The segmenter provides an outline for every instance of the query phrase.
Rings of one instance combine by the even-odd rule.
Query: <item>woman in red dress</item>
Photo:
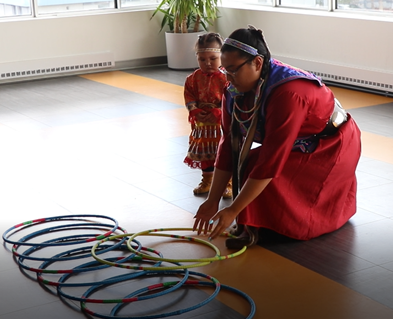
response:
[[[223,43],[221,59],[230,83],[223,99],[222,136],[218,150],[213,181],[208,198],[198,209],[194,226],[198,233],[212,231],[209,239],[213,239],[229,227],[236,220],[238,226],[230,231],[239,237],[226,240],[227,247],[236,249],[257,243],[259,228],[267,228],[289,237],[301,240],[307,240],[335,230],[343,226],[356,211],[356,193],[357,185],[355,173],[361,150],[359,129],[350,115],[343,110],[331,91],[314,75],[271,58],[261,30],[250,28],[236,30]],[[218,211],[219,197],[232,175],[234,201],[227,207]],[[213,221],[216,225],[213,230]]]

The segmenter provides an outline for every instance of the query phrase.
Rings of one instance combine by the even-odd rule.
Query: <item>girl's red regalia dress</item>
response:
[[[186,157],[184,161],[189,167],[193,168],[204,169],[214,167],[217,149],[221,136],[221,102],[226,83],[226,75],[220,70],[213,73],[204,73],[201,69],[197,69],[185,79],[184,92],[185,103],[189,111],[189,121],[191,125],[191,133],[189,137],[189,148]],[[195,115],[203,111],[211,112],[214,116],[215,120],[210,123],[204,123],[197,121]]]
[[[356,212],[356,195],[357,183],[355,173],[361,149],[359,128],[349,114],[346,122],[341,125],[336,133],[319,139],[315,150],[308,153],[294,149],[294,141],[298,141],[300,136],[306,137],[322,131],[332,113],[334,102],[333,92],[322,84],[318,85],[308,79],[296,79],[276,86],[267,98],[264,110],[264,137],[260,146],[250,150],[242,182],[243,184],[247,178],[260,179],[272,178],[266,189],[238,215],[237,222],[246,225],[271,229],[283,235],[301,240],[307,240],[338,229]],[[232,172],[232,154],[230,130],[233,108],[223,107],[223,117],[222,122],[223,136],[218,151],[216,168]],[[227,91],[222,104],[227,106],[227,100],[234,100]],[[282,68],[280,61],[273,61],[272,68]],[[244,101],[243,106],[248,103]]]

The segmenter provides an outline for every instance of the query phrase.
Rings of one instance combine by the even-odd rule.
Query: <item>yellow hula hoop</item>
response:
[[[134,235],[135,234],[129,233],[127,234],[123,234],[111,236],[99,241],[93,246],[91,250],[91,254],[94,259],[99,262],[110,266],[115,267],[126,269],[146,271],[165,271],[170,270],[185,269],[199,267],[207,265],[212,262],[201,262],[193,264],[186,265],[170,266],[165,267],[161,266],[145,266],[147,267],[139,266],[133,266],[125,264],[117,263],[108,261],[97,256],[95,252],[99,245],[105,242],[117,239]],[[147,248],[148,251],[156,251],[153,249]]]
[[[216,261],[232,258],[241,254],[248,248],[245,246],[237,252],[229,255],[221,256],[219,249],[214,245],[207,241],[198,238],[166,234],[157,234],[154,232],[165,231],[192,231],[192,228],[162,228],[160,229],[154,229],[136,233],[132,233],[116,235],[111,236],[99,241],[92,247],[91,251],[92,257],[100,263],[119,268],[147,271],[153,270],[158,271],[158,270],[162,271],[169,270],[194,268],[204,266]],[[136,251],[131,245],[132,240],[139,236],[160,236],[176,238],[197,242],[208,246],[216,252],[216,257],[206,258],[182,259],[172,259],[156,257]],[[149,266],[145,267],[141,266],[134,266],[118,263],[108,261],[97,256],[95,252],[99,245],[107,241],[118,239],[125,237],[130,237],[127,241],[127,246],[130,251],[135,254],[149,260],[178,263],[183,262],[196,262],[192,264],[172,266],[162,267],[164,266]],[[156,252],[156,250],[150,248],[146,248],[147,251]],[[224,236],[233,236],[227,233],[223,233]]]
[[[163,228],[159,229],[153,229],[135,233],[127,240],[127,245],[128,249],[137,255],[150,260],[169,262],[206,262],[210,263],[215,261],[227,259],[232,258],[238,256],[244,252],[248,248],[245,246],[240,250],[235,253],[227,255],[222,256],[219,250],[216,246],[209,242],[204,240],[193,237],[181,236],[177,235],[165,234],[156,234],[156,232],[167,231],[192,231],[192,228]],[[173,259],[156,257],[136,251],[131,245],[131,241],[139,236],[156,236],[176,238],[201,243],[208,246],[217,252],[215,257],[205,258],[179,259]],[[220,236],[233,236],[227,233],[224,233]]]

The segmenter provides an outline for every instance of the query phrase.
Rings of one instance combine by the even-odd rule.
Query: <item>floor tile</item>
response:
[[[393,280],[393,271],[388,270],[383,268],[379,266],[374,266],[351,274],[344,277],[342,281],[345,282],[345,285],[356,291],[361,291],[365,295],[389,307],[393,307],[393,296],[392,292]]]
[[[156,179],[154,183],[147,182],[136,183],[135,186],[153,195],[170,202],[179,200],[187,198],[192,194],[193,187],[188,186],[171,178],[167,177],[168,178],[164,178]]]
[[[389,244],[393,238],[393,232],[391,232],[393,225],[393,219],[383,219],[354,227],[354,239],[350,246],[348,244],[350,253],[365,260],[372,262],[375,264],[380,264],[393,261],[393,246]]]
[[[156,80],[168,82],[174,84],[180,85],[184,85],[185,80],[188,75],[192,73],[192,70],[171,70],[165,65],[161,66],[157,66],[148,68],[139,68],[131,69],[126,72],[147,77],[152,78]]]
[[[357,211],[353,217],[351,217],[350,221],[352,225],[357,226],[371,222],[386,219],[386,217],[358,207]]]
[[[2,297],[0,301],[0,319],[4,314],[9,314],[21,309],[25,310],[29,308],[54,302],[58,300],[58,298],[43,291],[37,286],[38,284],[26,278],[19,272],[17,266],[12,269],[1,271],[0,282],[0,287],[7,287],[6,293],[2,292]]]
[[[26,309],[18,309],[6,314],[0,315],[0,319],[13,319],[30,318],[33,312],[35,317],[42,319],[48,319],[53,318],[54,314],[56,314],[56,318],[62,319],[77,318],[87,318],[83,314],[65,305],[59,300],[53,302],[33,307],[30,307]]]
[[[393,217],[393,210],[388,206],[392,201],[393,187],[393,183],[388,183],[383,185],[359,189],[357,197],[357,203],[358,207],[387,217]]]
[[[388,181],[393,181],[393,166],[392,164],[379,161],[371,159],[369,159],[365,161],[360,161],[358,165],[357,170],[358,171],[364,172],[370,175],[373,175],[380,178],[390,180]]]
[[[351,109],[350,113],[353,117],[359,126],[361,130],[389,137],[393,137],[393,128],[391,124],[393,119],[393,103],[389,103],[385,104],[355,109]]]
[[[360,168],[359,168],[356,173],[358,184],[358,190],[371,188],[372,187],[376,187],[388,184],[390,184],[392,180],[381,177],[375,175],[364,171]]]

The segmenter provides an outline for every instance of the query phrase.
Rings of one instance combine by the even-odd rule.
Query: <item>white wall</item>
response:
[[[0,21],[0,68],[2,63],[56,57],[88,54],[108,51],[113,52],[114,60],[118,62],[166,55],[164,32],[159,33],[160,23],[159,19],[150,20],[152,10],[147,11],[110,13],[93,15],[68,17],[37,18],[24,20]]]
[[[221,17],[217,22],[217,28],[226,38],[235,28],[242,28],[251,23],[264,31],[265,37],[271,51],[275,55],[360,68],[393,73],[393,14],[389,21],[363,20],[352,14],[352,18],[344,18],[343,14],[337,13],[321,12],[312,14],[310,11],[280,10],[264,9],[264,11],[257,11],[242,9],[221,8]]]
[[[274,56],[280,56],[307,61],[315,61],[327,64],[348,66],[355,69],[380,72],[386,82],[386,76],[393,78],[393,19],[385,19],[386,21],[352,19],[345,19],[336,13],[323,13],[313,14],[309,10],[307,14],[296,11],[292,12],[268,8],[258,11],[229,8],[220,8],[220,17],[214,28],[225,37],[236,28],[244,27],[249,23],[263,29],[268,43]],[[9,62],[23,61],[108,51],[113,52],[114,60],[120,65],[125,65],[124,62],[152,57],[161,57],[166,55],[164,32],[159,32],[160,22],[158,18],[150,20],[152,10],[133,12],[121,12],[72,17],[34,18],[22,21],[0,21],[0,68]]]

